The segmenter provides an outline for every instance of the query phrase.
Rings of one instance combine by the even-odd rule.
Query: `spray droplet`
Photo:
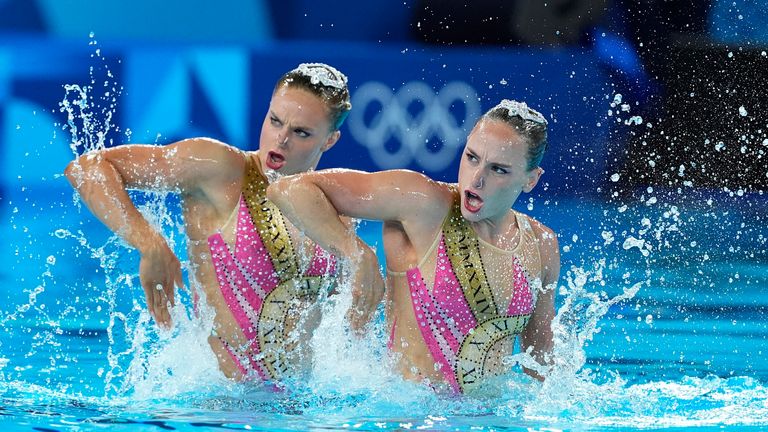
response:
[[[602,236],[605,242],[604,244],[606,245],[610,244],[614,241],[614,237],[612,232],[608,231],[603,231],[602,234]]]
[[[740,106],[739,109],[739,114],[743,117],[747,116],[748,115],[747,111],[744,106]]]
[[[620,178],[620,174],[616,173],[614,173],[610,178],[612,182],[617,182]]]

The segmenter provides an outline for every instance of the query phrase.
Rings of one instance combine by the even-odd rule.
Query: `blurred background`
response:
[[[542,164],[547,172],[538,194],[589,196],[631,192],[650,185],[665,188],[709,188],[743,192],[762,191],[768,184],[768,118],[764,86],[768,80],[768,8],[763,0],[548,0],[405,0],[395,1],[223,0],[105,1],[83,0],[0,0],[0,141],[3,194],[13,193],[17,185],[50,187],[67,162],[87,144],[81,141],[73,144],[61,106],[66,94],[65,85],[88,86],[90,124],[75,119],[81,132],[103,137],[106,146],[124,143],[167,143],[180,138],[204,135],[253,150],[276,78],[301,62],[328,62],[349,75],[354,111],[343,128],[343,141],[322,159],[322,167],[342,166],[368,170],[408,167],[443,180],[454,181],[461,146],[476,117],[503,98],[524,100],[550,118],[550,149]]]

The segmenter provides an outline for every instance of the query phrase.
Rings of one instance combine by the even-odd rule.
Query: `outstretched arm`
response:
[[[171,250],[163,236],[142,216],[129,197],[127,189],[134,188],[159,191],[175,191],[184,194],[204,194],[207,184],[232,169],[221,169],[226,162],[227,146],[210,140],[196,139],[183,141],[166,146],[130,145],[116,147],[82,155],[67,166],[65,173],[68,179],[92,213],[110,229],[139,251],[141,256],[139,275],[147,300],[148,309],[157,322],[164,326],[170,326],[170,315],[167,308],[167,301],[174,302],[174,286],[183,286],[179,260]]]
[[[535,221],[532,221],[539,244],[539,249],[542,262],[542,283],[543,291],[539,292],[538,298],[531,319],[521,335],[521,347],[524,352],[531,347],[533,358],[542,365],[548,362],[547,356],[552,353],[553,345],[553,334],[551,326],[555,316],[555,295],[559,278],[560,266],[560,258],[559,247],[556,235],[548,228]],[[544,378],[533,370],[525,369],[526,373],[538,379]]]
[[[383,283],[374,252],[359,237],[342,222],[340,216],[383,221],[400,221],[407,227],[429,219],[429,214],[441,211],[442,189],[423,175],[409,171],[390,171],[371,173],[347,170],[327,170],[282,178],[268,187],[267,195],[291,222],[321,246],[343,259],[358,263],[357,271],[352,278],[354,299],[360,316],[367,320],[381,299],[383,292]]]

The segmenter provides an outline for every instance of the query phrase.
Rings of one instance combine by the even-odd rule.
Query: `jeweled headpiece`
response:
[[[539,112],[527,106],[526,102],[520,102],[512,100],[504,99],[493,109],[503,108],[506,109],[510,117],[519,117],[524,120],[545,125],[545,127],[548,123],[545,117]]]

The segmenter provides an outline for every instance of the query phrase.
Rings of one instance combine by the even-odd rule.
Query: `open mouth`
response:
[[[274,170],[278,170],[285,165],[285,157],[277,152],[270,151],[267,156],[266,160],[266,164],[268,168]]]
[[[482,208],[483,204],[483,200],[476,194],[468,190],[465,190],[465,194],[464,205],[465,209],[466,209],[472,213],[476,213]]]

